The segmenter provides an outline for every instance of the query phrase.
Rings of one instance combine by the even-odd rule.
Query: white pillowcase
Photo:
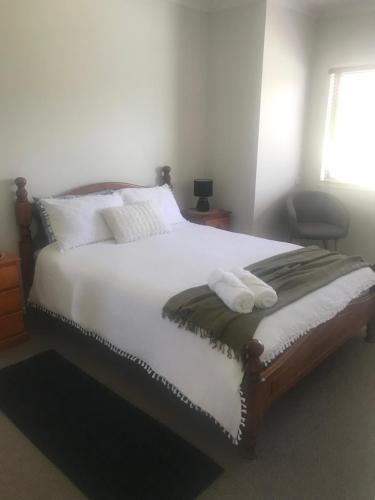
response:
[[[106,224],[101,212],[104,208],[122,206],[123,202],[122,197],[117,193],[107,195],[94,195],[63,199],[55,198],[40,199],[48,215],[50,225],[56,239],[57,246],[61,251],[65,251],[75,247],[106,240],[113,238],[111,231]]]
[[[118,244],[119,243],[127,243],[151,236],[165,233],[170,231],[170,227],[165,220],[157,204],[153,201],[145,201],[114,208],[106,208],[102,213],[108,225],[111,229]]]
[[[182,216],[174,196],[169,186],[166,184],[161,186],[146,188],[126,188],[119,191],[124,201],[124,205],[139,202],[153,200],[159,207],[164,216],[165,220],[168,224],[174,224],[186,221]]]

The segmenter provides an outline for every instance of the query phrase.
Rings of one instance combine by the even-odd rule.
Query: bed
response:
[[[375,273],[369,268],[361,269],[343,277],[262,320],[253,339],[243,349],[241,361],[231,359],[211,347],[207,340],[178,327],[161,316],[161,308],[171,296],[185,289],[205,283],[209,272],[218,267],[245,266],[271,256],[294,250],[298,246],[229,232],[186,222],[175,224],[171,232],[127,245],[118,245],[111,240],[80,247],[65,253],[58,252],[53,245],[47,245],[32,203],[28,199],[25,179],[17,178],[16,215],[21,236],[20,247],[24,284],[31,307],[69,323],[82,332],[93,337],[122,356],[140,365],[184,402],[214,420],[247,457],[253,457],[257,435],[262,427],[263,417],[267,408],[333,352],[367,326],[367,341],[375,342]],[[118,190],[135,186],[125,183],[101,183],[71,190],[64,195],[77,195],[101,192],[105,189]],[[160,184],[171,184],[169,167],[163,167]],[[33,238],[31,228],[34,223],[37,227]],[[34,266],[35,251],[38,255]]]

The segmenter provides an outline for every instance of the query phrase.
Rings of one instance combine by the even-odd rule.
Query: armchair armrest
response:
[[[327,218],[329,218],[329,222],[343,229],[347,234],[349,227],[350,221],[350,217],[349,212],[343,203],[339,199],[335,198],[331,198],[326,200],[327,206]]]
[[[292,192],[287,198],[286,204],[288,217],[289,225],[291,232],[291,236],[293,236],[298,237],[299,233],[298,230],[298,226],[297,215],[294,204],[294,195]]]

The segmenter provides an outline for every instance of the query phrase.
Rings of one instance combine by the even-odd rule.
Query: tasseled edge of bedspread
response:
[[[241,388],[239,390],[241,402],[241,422],[236,437],[226,430],[212,415],[195,404],[180,391],[177,387],[172,384],[165,378],[154,371],[146,362],[139,358],[124,351],[99,335],[97,332],[85,329],[75,322],[38,304],[29,301],[27,305],[32,309],[40,311],[73,327],[86,336],[93,338],[120,356],[125,358],[139,365],[154,379],[160,382],[181,401],[188,406],[196,411],[200,412],[214,422],[221,430],[236,446],[240,443],[242,436],[242,430],[245,426],[247,413],[246,399],[244,397]],[[223,345],[226,349],[229,346]]]
[[[172,322],[176,324],[178,328],[185,329],[194,334],[208,340],[209,343],[212,348],[218,350],[225,355],[230,359],[235,359],[240,362],[242,361],[240,354],[236,352],[233,348],[222,342],[216,338],[213,332],[197,325],[193,322],[186,318],[181,318],[180,314],[173,314],[173,312],[163,309],[162,313],[162,317],[168,319]]]

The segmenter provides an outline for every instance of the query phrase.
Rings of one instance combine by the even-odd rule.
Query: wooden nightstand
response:
[[[19,258],[8,254],[6,257],[0,260],[0,349],[7,347],[28,339],[28,336],[25,331],[22,307],[22,295],[20,285]]]
[[[229,211],[218,209],[212,209],[207,212],[201,212],[191,208],[182,211],[182,215],[191,222],[203,225],[207,225],[221,229],[230,230],[230,224],[231,212]]]

